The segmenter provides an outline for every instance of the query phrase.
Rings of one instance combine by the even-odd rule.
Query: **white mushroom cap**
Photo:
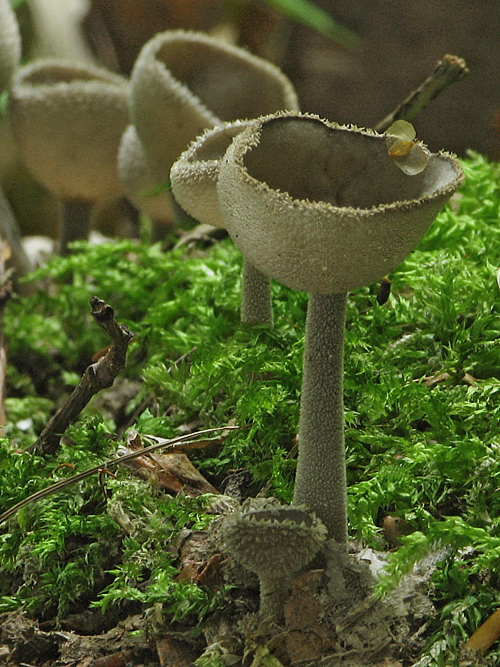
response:
[[[128,84],[126,80],[102,68],[53,59],[36,60],[21,69],[13,76],[9,107],[13,130],[23,160],[36,179],[52,192],[63,199],[79,199],[89,201],[118,196],[123,192],[117,171],[117,154],[121,137],[128,123]]]
[[[280,113],[259,119],[235,137],[220,166],[218,185],[219,200],[228,231],[246,259],[262,272],[290,287],[324,294],[347,291],[373,282],[394,269],[415,247],[440,210],[464,179],[458,159],[446,153],[431,154],[428,166],[416,176],[406,176],[388,154],[384,135],[350,126],[342,126],[308,114]]]
[[[160,166],[155,164],[147,157],[134,125],[129,125],[123,135],[120,144],[118,152],[118,171],[126,195],[135,206],[155,220],[173,221],[174,217],[169,191],[157,191],[161,184],[168,184],[168,173]]]
[[[236,121],[206,130],[202,135],[196,138],[173,165],[170,174],[170,179],[174,196],[177,201],[187,213],[200,222],[221,228],[225,226],[217,195],[217,182],[220,162],[234,137],[253,121]]]
[[[131,118],[148,155],[164,165],[167,170],[194,138],[207,128],[229,121],[255,117],[282,109],[298,110],[298,100],[292,84],[278,68],[240,48],[222,42],[202,33],[178,30],[158,34],[145,45],[138,56],[131,75]]]
[[[9,0],[0,0],[0,92],[8,87],[11,78],[20,61],[21,53],[21,40],[17,20],[14,12],[10,4]]]

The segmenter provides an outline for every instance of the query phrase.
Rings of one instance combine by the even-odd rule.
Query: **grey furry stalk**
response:
[[[249,324],[273,324],[273,317],[270,284],[270,279],[255,267],[250,261],[244,260],[242,274],[242,293],[241,322]]]
[[[344,331],[346,301],[347,293],[324,294],[311,293],[307,313],[299,435],[299,454],[294,493],[294,505],[302,504],[308,507],[314,507],[315,512],[327,528],[329,535],[341,543],[347,543],[347,497],[344,440],[343,377]]]
[[[66,200],[63,204],[63,219],[60,238],[60,254],[64,256],[68,255],[70,251],[68,246],[73,242],[79,240],[85,240],[88,238],[90,227],[91,203],[80,200]]]

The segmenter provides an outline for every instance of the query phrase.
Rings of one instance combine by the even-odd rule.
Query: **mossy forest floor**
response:
[[[195,542],[234,499],[268,494],[288,503],[292,498],[307,295],[273,284],[275,327],[242,327],[239,321],[241,257],[229,239],[197,239],[173,249],[178,237],[162,246],[126,240],[97,246],[82,245],[70,258],[56,258],[29,278],[40,287],[31,297],[14,297],[4,309],[2,326],[7,352],[5,412],[8,417],[0,444],[0,513],[39,490],[115,457],[119,448],[153,444],[148,435],[168,439],[188,432],[230,425],[246,427],[214,434],[173,461],[117,466],[28,505],[0,526],[0,660],[8,664],[110,665],[109,653],[117,664],[218,667],[231,664],[275,667],[290,664],[257,627],[238,648],[213,644],[214,626],[257,610],[256,589],[228,585],[218,575],[222,565],[214,554],[198,562]],[[500,295],[496,276],[500,263],[500,167],[474,154],[462,162],[467,180],[410,257],[391,276],[391,293],[385,305],[377,304],[378,284],[349,295],[345,355],[345,395],[350,533],[354,547],[388,559],[376,596],[387,595],[422,560],[433,564],[427,591],[435,610],[418,628],[418,642],[398,655],[380,655],[374,665],[458,665],[462,645],[500,605]],[[117,321],[134,331],[126,367],[111,389],[98,393],[66,433],[57,452],[49,456],[24,453],[74,388],[95,354],[110,342],[91,318],[89,300],[94,294],[114,307]],[[500,650],[495,644],[471,664],[500,665]],[[79,649],[70,654],[68,642],[78,637]],[[323,658],[297,664],[330,665]]]

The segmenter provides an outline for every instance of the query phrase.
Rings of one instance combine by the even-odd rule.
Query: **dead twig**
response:
[[[467,641],[462,648],[462,653],[477,658],[485,653],[500,637],[500,610],[497,610],[475,631]],[[473,664],[472,662],[466,664]]]
[[[114,318],[114,309],[99,298],[94,296],[90,300],[94,320],[104,329],[111,340],[111,344],[104,355],[86,369],[79,383],[65,403],[51,419],[37,440],[27,451],[35,451],[39,454],[52,454],[58,449],[61,437],[68,426],[77,419],[83,408],[87,405],[91,398],[101,390],[112,386],[115,379],[125,368],[126,355],[128,346],[133,336],[132,332],[124,325],[118,324]]]
[[[387,116],[376,125],[374,129],[379,132],[384,132],[391,124],[397,120],[405,120],[409,122],[414,118],[450,85],[463,79],[469,74],[469,70],[464,59],[452,55],[446,54],[436,65],[434,70],[427,79]]]
[[[241,426],[231,426],[225,425],[179,436],[170,440],[159,438],[155,436],[144,435],[143,437],[157,442],[151,446],[134,451],[110,460],[63,480],[56,482],[48,487],[37,492],[25,499],[21,501],[0,515],[0,525],[14,515],[22,508],[37,501],[47,497],[73,484],[118,464],[126,462],[140,456],[145,455],[165,447],[168,452],[193,448],[194,443],[189,441],[213,433],[221,431],[238,430],[247,427]],[[205,437],[202,442],[206,443]]]

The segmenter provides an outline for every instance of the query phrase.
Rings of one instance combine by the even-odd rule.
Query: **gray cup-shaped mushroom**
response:
[[[0,92],[8,87],[11,78],[20,61],[21,53],[21,42],[18,24],[16,17],[9,0],[0,0]]]
[[[228,150],[220,170],[219,194],[228,230],[245,257],[253,261],[255,266],[289,287],[324,294],[346,291],[370,284],[391,271],[413,250],[447,200],[462,182],[463,177],[458,161],[447,153],[432,154],[427,168],[413,177],[406,176],[388,155],[384,136],[371,131],[337,125],[309,115],[282,115],[261,119],[238,135]]]
[[[64,199],[94,200],[119,196],[123,190],[117,172],[117,152],[121,137],[128,123],[128,84],[126,80],[106,70],[86,64],[78,64],[50,59],[36,61],[20,69],[13,78],[10,107],[13,129],[23,159],[37,180],[52,192]]]
[[[195,139],[172,166],[170,177],[174,197],[184,210],[201,223],[221,228],[226,226],[220,209],[217,191],[217,182],[220,163],[227,149],[236,135],[254,121],[237,120],[209,129]],[[254,268],[250,261],[244,261],[242,275],[242,296],[241,319],[244,324],[272,324],[273,320],[270,281],[268,277]]]
[[[128,123],[128,81],[102,68],[52,59],[35,61],[17,71],[13,79],[9,107],[14,135],[23,161],[38,181],[66,203],[75,202],[81,204],[120,197],[122,188],[117,169],[117,154],[121,137]],[[86,237],[86,230],[70,234],[71,238]],[[80,224],[86,224],[83,217]],[[78,215],[78,210],[71,213]]]
[[[369,284],[393,270],[416,246],[442,207],[464,180],[458,159],[447,153],[431,154],[427,167],[416,175],[406,176],[388,153],[385,136],[371,131],[337,125],[306,114],[277,114],[260,119],[236,136],[220,165],[218,185],[219,201],[228,231],[246,259],[262,272],[290,287],[307,291],[310,295],[307,317],[299,434],[299,454],[293,502],[311,508],[327,527],[330,536],[344,544],[347,539],[347,508],[343,416],[343,345],[346,291]]]
[[[191,141],[205,129],[225,122],[255,117],[282,109],[298,110],[297,96],[291,83],[278,68],[240,48],[226,44],[202,33],[178,30],[158,34],[144,46],[136,61],[131,76],[131,117],[146,153],[157,162],[164,165],[167,178],[171,166]]]
[[[236,561],[259,576],[260,588],[260,612],[263,617],[270,617],[278,621],[283,620],[283,608],[289,594],[290,583],[293,575],[306,566],[315,556],[326,538],[326,528],[316,517],[302,508],[289,506],[263,510],[252,510],[245,512],[235,512],[226,519],[223,528],[223,539],[228,549]]]
[[[170,178],[173,193],[177,201],[186,212],[203,224],[207,224],[220,228],[225,228],[225,223],[220,209],[217,191],[217,183],[220,163],[233,140],[241,131],[250,125],[253,121],[236,120],[208,129],[194,140],[175,162],[170,172]]]

